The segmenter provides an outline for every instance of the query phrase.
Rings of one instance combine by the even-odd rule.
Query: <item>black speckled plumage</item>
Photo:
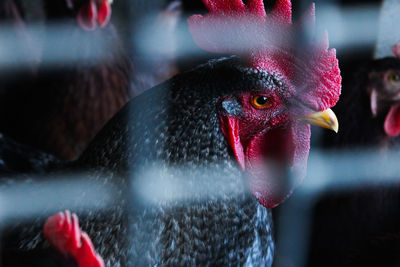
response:
[[[12,139],[0,133],[0,177],[3,177],[15,175],[19,175],[23,174],[28,175],[33,173],[38,174],[43,174],[49,171],[52,167],[61,164],[60,160],[54,156],[34,149],[32,147],[18,143]]]
[[[99,254],[103,256],[107,266],[174,266],[178,265],[199,266],[271,266],[274,250],[271,212],[260,204],[249,192],[246,181],[219,127],[218,115],[221,97],[234,95],[246,91],[265,89],[282,90],[282,83],[269,74],[245,68],[237,57],[211,61],[191,71],[181,74],[133,99],[107,124],[72,168],[89,170],[92,181],[101,181],[106,187],[115,188],[115,204],[102,212],[78,211],[81,228],[88,232]],[[37,233],[44,222],[37,218],[36,225],[23,228],[14,225],[14,230],[18,228],[20,241],[13,244],[23,250],[32,251],[48,248]],[[171,198],[165,198],[157,189],[162,182],[171,180],[184,185],[183,190],[170,194]],[[154,183],[155,187],[142,196],[141,184]],[[38,242],[23,242],[34,239]],[[162,188],[162,192],[169,190]]]

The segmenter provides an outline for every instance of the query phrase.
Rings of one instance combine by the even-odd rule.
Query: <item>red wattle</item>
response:
[[[387,135],[392,136],[394,137],[399,135],[400,133],[400,104],[399,104],[392,106],[387,116],[386,117],[384,124],[384,129]]]
[[[220,121],[220,127],[224,136],[225,136],[229,144],[232,149],[238,163],[241,169],[241,170],[245,170],[245,163],[243,146],[242,146],[239,133],[239,120],[236,118],[232,116],[221,116],[219,117]]]
[[[103,0],[102,2],[97,5],[97,10],[98,12],[97,17],[97,21],[102,29],[104,27],[108,24],[109,20],[110,21],[112,10],[108,0]]]
[[[221,130],[233,152],[236,159],[241,169],[246,171],[248,178],[248,184],[250,189],[253,194],[262,205],[267,208],[274,208],[288,198],[296,187],[300,184],[305,175],[309,148],[310,130],[310,126],[303,123],[298,123],[294,122],[284,128],[268,129],[260,132],[256,134],[248,141],[241,139],[240,133],[242,129],[240,119],[233,116],[225,115],[219,117]]]
[[[81,8],[77,16],[78,24],[85,30],[91,31],[96,29],[96,20],[98,16],[97,14],[98,12],[96,4],[91,0],[88,4]]]
[[[287,168],[293,165],[295,145],[293,141],[294,138],[289,130],[280,128],[258,133],[250,140],[245,150],[245,158],[248,175],[248,180],[250,188],[254,195],[262,205],[268,208],[273,208],[282,203],[293,190],[293,186],[288,178],[287,172]]]

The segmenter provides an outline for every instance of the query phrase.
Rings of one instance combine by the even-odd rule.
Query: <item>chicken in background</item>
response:
[[[133,77],[133,82],[137,88],[133,93],[133,96],[140,95],[143,91],[167,80],[182,71],[177,62],[179,56],[189,57],[188,55],[181,52],[178,45],[179,41],[179,37],[182,33],[180,22],[182,18],[182,4],[180,0],[168,1],[159,7],[161,11],[154,14],[154,9],[149,10],[145,9],[149,14],[141,15],[134,24],[141,25],[134,32],[134,40],[131,58],[137,67],[135,74]]]
[[[169,53],[160,58],[154,63],[153,74],[157,79],[157,81],[165,81],[172,77],[180,72],[176,62],[178,55],[178,49],[176,37],[178,29],[178,24],[183,12],[182,7],[181,1],[172,1],[167,4],[166,8],[158,14],[156,22],[155,21],[156,32],[151,34],[155,36],[164,36],[165,40],[169,40],[171,47]]]
[[[292,24],[291,1],[278,0],[270,13],[266,14],[262,0],[249,0],[246,5],[240,0],[231,1],[215,0],[203,2],[209,11],[205,16],[196,15],[189,18],[189,27],[196,43],[206,51],[240,55],[210,61],[191,70],[180,74],[133,99],[107,124],[71,169],[90,171],[89,180],[114,190],[113,205],[102,211],[79,211],[81,229],[76,215],[66,212],[50,217],[43,228],[46,239],[62,254],[72,256],[80,266],[103,266],[103,259],[106,266],[191,265],[240,265],[271,266],[274,250],[271,209],[288,198],[304,177],[310,144],[310,123],[337,131],[338,123],[330,108],[338,101],[341,87],[341,78],[335,50],[329,48],[327,36],[318,41],[308,40],[302,45],[295,41],[296,33],[307,22],[314,23],[314,4],[299,23]],[[43,238],[39,235],[44,222],[40,220],[47,215],[45,207],[35,221],[26,224],[14,222],[12,229],[6,232],[2,249],[3,266],[19,266],[21,260],[46,260],[45,255],[55,255]]]
[[[20,77],[17,81],[6,76],[2,78],[6,86],[3,90],[0,123],[0,131],[20,142],[55,155],[63,159],[75,159],[112,115],[113,115],[129,100],[130,76],[132,72],[132,66],[112,25],[105,26],[109,19],[103,18],[101,25],[104,29],[85,33],[76,26],[81,25],[86,15],[89,21],[92,12],[84,13],[85,7],[84,3],[89,2],[87,6],[94,6],[93,1],[81,1],[78,5],[74,5],[76,1],[44,1],[43,5],[45,17],[44,37],[40,42],[42,52],[36,76],[24,79]],[[52,63],[55,51],[61,53],[65,49],[70,49],[75,56],[76,62]],[[51,35],[55,34],[53,23],[57,26],[62,26],[65,35],[55,42]],[[98,56],[95,60],[89,61],[87,54]],[[111,40],[105,45],[99,45],[99,40]],[[109,8],[106,14],[101,13],[102,16],[111,15]],[[70,46],[62,49],[62,45]],[[107,2],[100,2],[107,6]]]
[[[77,158],[101,128],[130,98],[163,81],[177,73],[172,57],[156,64],[142,72],[135,70],[135,58],[131,59],[113,25],[109,23],[111,15],[111,1],[107,0],[96,1],[58,0],[45,0],[43,4],[45,19],[45,33],[40,45],[40,62],[34,75],[20,75],[15,79],[8,75],[3,77],[1,83],[0,131],[19,142],[47,152],[65,160],[72,160]],[[160,16],[158,23],[168,31],[172,31],[174,16],[179,16],[179,2],[171,9],[171,4]],[[59,62],[52,61],[65,49],[75,61]],[[54,39],[57,30],[64,34],[58,39]],[[172,20],[172,25],[165,25]],[[60,25],[61,29],[53,28]]]
[[[327,135],[326,140],[326,148],[363,149],[390,149],[398,146],[398,138],[396,138],[400,133],[400,63],[399,44],[393,45],[393,52],[395,56],[378,59],[363,63],[359,69],[354,74],[352,79],[344,83],[343,95],[340,101],[334,109],[341,123],[343,129],[336,135]]]
[[[29,63],[18,69],[13,69],[13,66],[0,66],[1,75],[0,76],[0,106],[2,116],[6,116],[5,108],[1,108],[7,106],[9,102],[23,94],[19,88],[14,88],[14,84],[18,84],[22,79],[27,83],[35,77],[41,56],[41,50],[34,41],[32,37],[28,32],[24,8],[18,0],[2,0],[0,3],[0,22],[2,26],[0,33],[1,42],[3,47],[12,42],[13,44],[12,48],[19,52],[17,57],[25,59]],[[1,63],[8,62],[3,57],[8,55],[3,51],[1,54]]]
[[[377,175],[373,182],[360,185],[352,190],[338,191],[333,190],[328,192],[316,202],[313,216],[312,235],[310,241],[310,248],[307,266],[400,266],[400,218],[399,214],[400,206],[400,184],[395,180],[399,177],[393,177],[393,182],[389,183]],[[389,155],[398,149],[400,128],[400,42],[392,47],[394,56],[377,59],[364,63],[354,75],[352,80],[344,83],[341,98],[334,110],[341,122],[341,130],[336,136],[327,138],[330,149],[355,152],[354,157],[361,156],[366,152],[379,153],[381,157],[393,161]],[[357,179],[361,177],[347,177],[351,179]],[[385,175],[385,168],[380,171]]]
[[[15,40],[15,46],[19,47],[18,51],[24,51],[21,57],[29,58],[31,63],[28,69],[34,73],[36,69],[40,59],[41,51],[39,47],[37,47],[35,42],[32,38],[28,32],[27,28],[25,12],[24,8],[18,0],[2,0],[0,3],[0,23],[9,27],[13,29],[12,36],[7,37]],[[2,86],[0,84],[0,90],[3,90]],[[10,30],[6,33],[10,34]]]

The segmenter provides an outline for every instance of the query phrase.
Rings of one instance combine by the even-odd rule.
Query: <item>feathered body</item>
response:
[[[0,135],[0,177],[12,176],[12,175],[47,173],[51,168],[51,166],[56,166],[61,163],[57,158],[49,154],[45,153],[35,150],[31,147],[24,145],[22,145],[7,137],[1,134]]]
[[[208,263],[234,265],[248,262],[257,265],[271,265],[273,256],[272,225],[270,211],[260,205],[247,188],[243,174],[233,159],[228,145],[219,127],[216,105],[221,95],[238,93],[244,90],[258,89],[262,86],[270,87],[274,79],[259,80],[263,73],[254,73],[239,64],[238,59],[234,58],[212,62],[181,75],[139,96],[132,101],[106,126],[77,163],[79,167],[85,166],[93,168],[97,175],[92,175],[90,179],[103,181],[107,186],[116,187],[121,195],[115,196],[117,204],[105,213],[79,213],[82,227],[91,237],[98,253],[104,257],[107,266],[125,266],[187,263],[188,264],[203,264]],[[178,201],[163,205],[159,204],[128,212],[132,195],[130,177],[132,170],[139,171],[144,167],[172,171],[171,176],[184,177],[189,184],[206,178],[207,174],[202,173],[203,167],[210,171],[219,181],[212,180],[204,186],[222,192],[218,197],[204,200],[204,192],[192,189],[198,196],[192,194],[185,203]],[[44,222],[38,219],[38,230],[33,232],[30,226],[25,232],[37,233]],[[26,234],[24,240],[35,240],[33,236]],[[142,178],[135,175],[134,181]],[[30,251],[33,247],[26,246]],[[132,242],[128,247],[126,242]]]

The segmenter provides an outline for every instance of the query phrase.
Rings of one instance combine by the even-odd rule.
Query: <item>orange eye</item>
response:
[[[396,82],[394,83],[400,82],[400,75],[397,73],[393,72],[389,74],[389,80],[392,82]]]
[[[255,108],[259,108],[262,109],[267,108],[271,106],[271,102],[269,98],[265,96],[259,95],[255,95],[252,100],[252,104]]]

